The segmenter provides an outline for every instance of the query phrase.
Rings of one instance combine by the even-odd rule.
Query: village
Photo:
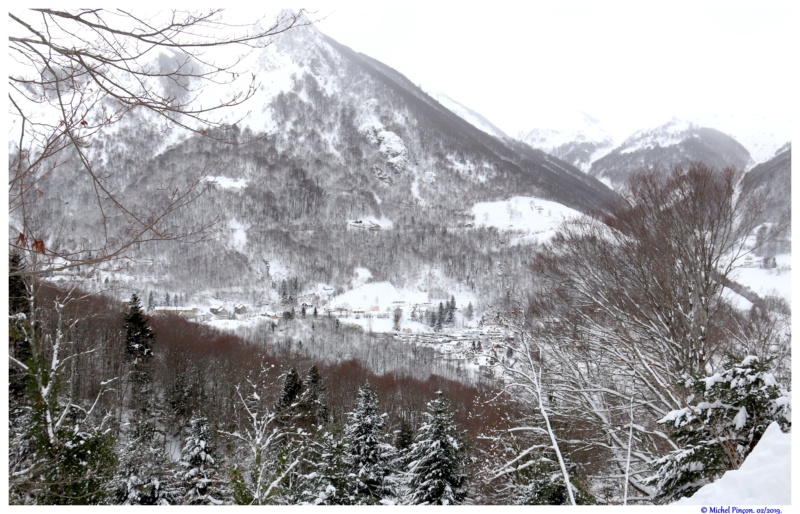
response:
[[[313,294],[305,295],[296,306],[277,308],[273,305],[256,306],[233,302],[222,302],[205,307],[155,306],[150,313],[155,316],[179,316],[225,330],[236,331],[243,327],[267,326],[266,341],[304,333],[326,318],[337,325],[359,326],[375,344],[388,340],[407,345],[412,348],[420,346],[432,348],[443,360],[472,369],[476,374],[486,374],[488,368],[494,368],[499,361],[512,356],[509,346],[514,337],[500,327],[484,324],[474,315],[472,302],[477,300],[470,295],[454,295],[449,299],[430,299],[427,293],[416,291],[399,291],[387,282],[369,282],[337,296],[327,288],[321,288]],[[433,321],[443,313],[447,314],[450,304],[454,304],[446,323],[438,325]]]

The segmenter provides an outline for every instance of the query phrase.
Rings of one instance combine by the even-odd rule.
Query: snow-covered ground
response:
[[[518,231],[525,234],[513,242],[536,241],[543,242],[553,235],[564,220],[582,216],[580,212],[558,203],[533,197],[516,196],[507,200],[491,202],[479,202],[472,207],[471,212],[474,217],[476,226],[496,227],[501,230]]]
[[[748,287],[761,296],[778,296],[784,299],[788,302],[791,302],[792,291],[791,282],[791,254],[782,254],[776,256],[776,261],[777,267],[772,269],[762,268],[757,260],[752,267],[743,267],[736,269],[730,278]]]
[[[729,506],[741,507],[749,505],[761,508],[791,505],[791,434],[784,434],[774,421],[767,429],[762,438],[739,469],[726,472],[721,478],[697,491],[693,496],[679,500],[673,505],[706,505],[725,508]],[[766,511],[766,513],[788,512],[786,509]],[[732,510],[719,510],[719,512],[737,512]]]
[[[206,181],[224,189],[242,189],[248,185],[248,181],[244,179],[236,179],[228,177],[222,176],[206,176]]]

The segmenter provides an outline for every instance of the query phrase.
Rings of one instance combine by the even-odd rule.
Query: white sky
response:
[[[390,65],[417,83],[436,88],[483,115],[511,135],[536,125],[531,119],[548,116],[564,107],[579,108],[603,121],[614,133],[627,133],[644,125],[664,122],[671,117],[726,115],[733,109],[755,112],[787,121],[793,81],[789,49],[795,27],[788,1],[735,2],[703,1],[638,2],[622,1],[493,1],[457,3],[437,1],[373,2],[339,0],[304,5],[317,11],[318,28],[341,43]]]

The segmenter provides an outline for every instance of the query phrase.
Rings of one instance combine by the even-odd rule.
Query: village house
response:
[[[193,319],[197,317],[199,313],[199,309],[192,307],[181,307],[161,306],[157,306],[153,308],[152,313],[155,315],[179,315],[189,319]]]

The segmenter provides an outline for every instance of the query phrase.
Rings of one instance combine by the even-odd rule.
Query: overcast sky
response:
[[[790,4],[785,1],[719,2],[699,1],[690,2],[554,1],[490,1],[454,3],[430,0],[426,2],[335,1],[306,5],[317,11],[318,28],[341,43],[388,64],[417,83],[440,90],[484,116],[511,135],[536,125],[535,119],[552,117],[553,112],[576,107],[601,120],[616,133],[623,133],[675,117],[726,115],[733,110],[756,112],[788,122],[793,65],[789,50],[794,29]]]

